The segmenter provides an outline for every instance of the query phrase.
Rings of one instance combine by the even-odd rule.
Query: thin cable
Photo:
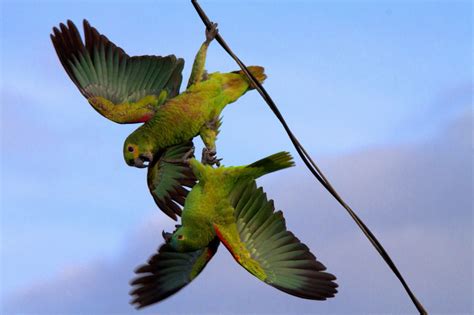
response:
[[[420,314],[428,314],[411,290],[389,255],[371,231],[349,206],[344,201],[336,191],[298,140],[294,135],[277,107],[265,89],[249,71],[245,65],[233,52],[218,32],[215,39],[223,48],[237,63],[263,98],[281,123],[298,153],[309,170],[316,178],[328,191],[346,210],[375,248],[399,280],[414,304]],[[207,29],[211,29],[211,22],[196,0],[190,0]]]

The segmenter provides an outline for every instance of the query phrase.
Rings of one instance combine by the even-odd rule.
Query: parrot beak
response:
[[[133,160],[133,166],[137,167],[138,168],[145,168],[149,166],[153,160],[153,155],[149,152],[141,154],[138,157]]]
[[[172,237],[172,233],[165,232],[163,229],[162,234],[163,238],[167,244],[168,242],[169,244],[169,240],[170,241]]]

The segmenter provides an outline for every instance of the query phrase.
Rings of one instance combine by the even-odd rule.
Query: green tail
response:
[[[250,168],[257,173],[255,173],[255,179],[269,173],[290,167],[294,166],[293,159],[289,152],[282,151],[282,152],[277,153],[257,161],[245,167]]]

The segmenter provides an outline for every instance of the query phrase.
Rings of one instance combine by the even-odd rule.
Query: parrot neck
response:
[[[166,125],[160,123],[160,118],[155,116],[155,117],[140,127],[135,131],[138,135],[152,149],[154,155],[161,149],[168,147],[172,141],[170,136],[173,133],[166,131]]]

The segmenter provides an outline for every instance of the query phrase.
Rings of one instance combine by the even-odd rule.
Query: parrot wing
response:
[[[182,79],[182,71],[184,64],[184,60],[171,55],[163,57],[159,56],[128,56],[124,50],[114,44],[84,20],[85,45],[77,28],[71,21],[67,21],[67,26],[61,23],[59,29],[54,26],[51,38],[54,46],[61,63],[72,80],[93,107],[106,118],[119,123],[134,123],[147,121],[154,115],[156,108],[166,100],[178,94]]]
[[[164,244],[159,248],[158,252],[150,258],[146,264],[140,267],[135,271],[139,276],[130,283],[134,287],[130,293],[133,298],[130,304],[134,304],[138,309],[158,302],[168,297],[177,292],[191,282],[204,268],[216,252],[220,243],[218,238],[215,238],[207,247],[193,252],[176,252],[169,244]]]
[[[332,297],[337,293],[337,284],[332,281],[336,279],[331,273],[322,272],[326,269],[309,250],[307,246],[300,242],[291,232],[287,231],[285,221],[281,211],[274,212],[273,200],[268,201],[261,187],[257,189],[256,184],[252,182],[242,184],[234,190],[229,199],[233,209],[233,223],[224,225],[215,224],[214,227],[217,235],[233,256],[235,260],[252,274],[269,285],[292,295],[307,299],[322,300]]]
[[[180,206],[184,206],[185,199],[189,191],[187,188],[191,188],[195,185],[197,180],[192,170],[188,164],[179,161],[183,159],[188,152],[193,148],[193,141],[170,147],[165,150],[158,159],[151,164],[148,168],[147,180],[149,189],[158,207],[166,214],[174,220],[177,220],[177,215],[180,216],[182,211]]]

